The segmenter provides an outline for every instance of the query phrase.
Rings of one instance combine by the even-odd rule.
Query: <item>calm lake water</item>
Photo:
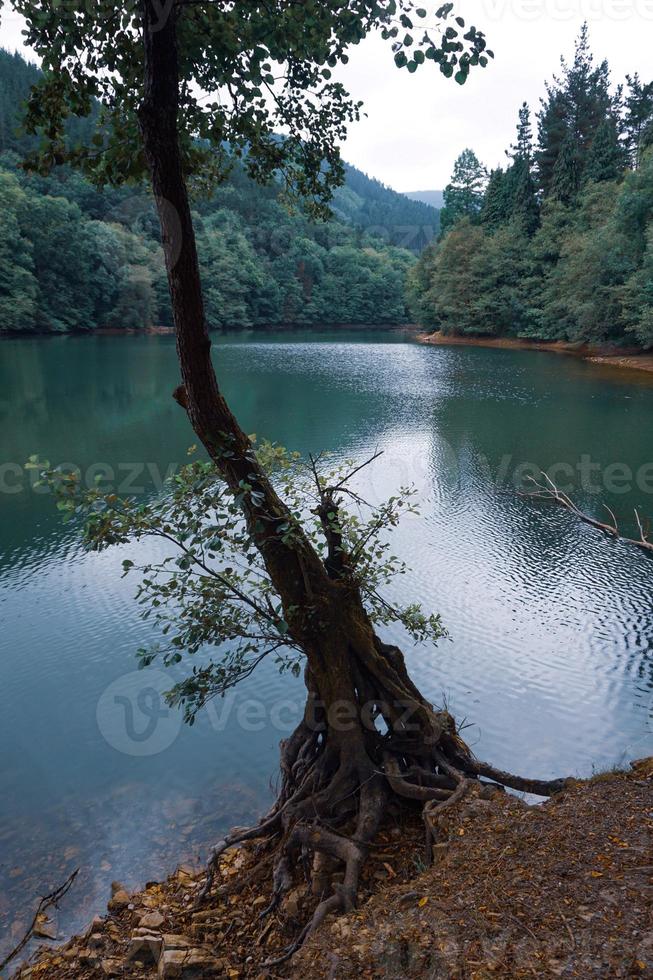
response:
[[[385,454],[360,477],[366,496],[379,500],[407,481],[418,486],[422,515],[408,519],[395,535],[395,549],[413,568],[395,587],[395,594],[441,612],[451,638],[437,647],[408,648],[410,664],[423,692],[469,722],[466,735],[478,754],[511,769],[542,777],[579,773],[653,752],[653,561],[642,553],[605,539],[561,510],[529,504],[514,493],[526,465],[557,468],[558,482],[572,485],[579,504],[599,515],[606,502],[632,531],[634,506],[653,516],[653,379],[542,353],[418,346],[395,333],[253,334],[219,338],[215,354],[220,381],[244,428],[304,452],[325,450],[361,459],[380,448]],[[121,579],[121,561],[134,550],[124,547],[99,555],[81,552],[73,528],[61,523],[50,499],[34,488],[19,467],[31,453],[80,466],[85,477],[109,473],[126,492],[152,493],[169,468],[184,462],[194,435],[170,395],[178,380],[172,338],[103,338],[7,341],[0,352],[0,949],[22,934],[33,900],[80,866],[80,878],[59,916],[62,934],[104,907],[112,878],[133,886],[173,869],[179,860],[205,858],[208,845],[228,827],[251,821],[270,798],[279,742],[302,710],[301,685],[263,666],[229,701],[216,703],[191,730],[183,728],[176,713],[163,714],[156,698],[173,677],[156,670],[135,674],[134,650],[154,639],[132,598],[135,581]]]

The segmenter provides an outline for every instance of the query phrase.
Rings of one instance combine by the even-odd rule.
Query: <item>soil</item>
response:
[[[608,773],[574,783],[542,805],[530,805],[515,795],[497,792],[469,796],[449,812],[429,868],[425,864],[423,828],[417,812],[391,816],[378,836],[364,870],[358,908],[347,915],[328,918],[303,949],[288,962],[272,967],[266,963],[281,954],[316,905],[300,867],[296,868],[296,885],[277,910],[261,918],[271,896],[270,859],[249,847],[234,848],[224,854],[216,887],[199,910],[193,906],[205,877],[204,870],[182,867],[164,883],[151,883],[144,891],[128,896],[116,882],[108,916],[95,919],[84,936],[72,938],[65,946],[43,950],[16,974],[23,980],[40,978],[175,977],[278,978],[412,978],[569,977],[588,978],[653,977],[653,757],[632,764],[631,773]]]

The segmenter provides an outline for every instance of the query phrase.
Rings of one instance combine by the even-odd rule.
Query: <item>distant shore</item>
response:
[[[406,323],[282,323],[278,324],[263,324],[245,327],[227,327],[209,331],[212,336],[237,333],[245,335],[252,332],[306,332],[343,331],[362,332],[375,330],[392,332],[401,331],[414,334],[419,332],[420,327],[414,324]],[[174,336],[175,328],[171,326],[154,326],[142,328],[100,327],[88,330],[75,330],[58,332],[52,331],[0,331],[0,340],[73,337],[164,336]]]
[[[607,346],[580,344],[561,341],[540,341],[521,338],[447,335],[437,332],[431,334],[417,333],[416,340],[421,343],[442,346],[471,346],[503,349],[532,350],[571,355],[596,364],[629,370],[634,370],[653,373],[653,352],[640,352],[636,348],[620,349]]]

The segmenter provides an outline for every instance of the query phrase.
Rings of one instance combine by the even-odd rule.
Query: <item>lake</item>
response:
[[[394,535],[394,548],[412,570],[394,586],[394,594],[440,612],[451,636],[439,645],[407,648],[408,663],[424,694],[467,721],[466,737],[477,753],[497,765],[534,776],[577,775],[653,753],[653,558],[608,539],[560,509],[523,500],[515,491],[530,470],[548,469],[584,508],[600,516],[607,503],[629,531],[634,531],[633,507],[653,516],[653,378],[544,353],[419,346],[400,332],[328,333],[243,334],[216,338],[215,361],[225,393],[245,429],[305,453],[325,451],[362,460],[380,448],[384,456],[360,475],[361,490],[377,502],[407,481],[419,489],[420,517],[409,517]],[[78,865],[81,873],[59,916],[62,935],[104,908],[113,878],[132,887],[170,872],[180,860],[203,860],[210,844],[232,825],[250,822],[271,798],[279,743],[302,710],[302,684],[263,665],[231,698],[214,703],[189,730],[156,699],[179,674],[154,669],[136,674],[135,649],[155,639],[133,600],[135,581],[121,578],[121,563],[134,547],[89,555],[21,465],[31,454],[79,466],[85,479],[108,475],[124,492],[155,493],[165,474],[184,462],[194,436],[171,394],[178,381],[173,338],[168,337],[16,339],[0,344],[0,949],[7,949],[26,927],[34,898],[58,884]]]

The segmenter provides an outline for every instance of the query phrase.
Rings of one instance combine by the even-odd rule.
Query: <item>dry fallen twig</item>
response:
[[[64,883],[45,896],[41,897],[30,925],[20,941],[0,963],[0,972],[22,951],[34,934],[35,929],[39,921],[40,916],[49,908],[58,906],[59,901],[63,898],[72,886],[80,869],[75,869]]]
[[[528,477],[528,482],[532,484],[535,489],[528,491],[520,491],[519,496],[529,499],[551,501],[565,508],[580,520],[621,542],[653,553],[653,543],[649,539],[649,530],[645,531],[638,509],[633,509],[640,535],[639,539],[628,537],[620,533],[617,520],[614,513],[607,505],[603,505],[610,515],[613,523],[604,523],[581,510],[566,493],[556,486],[546,473],[542,471],[542,476],[545,482],[541,484],[532,477]]]

